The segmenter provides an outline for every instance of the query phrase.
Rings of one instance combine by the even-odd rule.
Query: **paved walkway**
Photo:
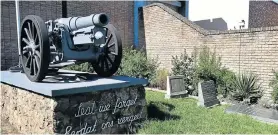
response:
[[[273,109],[268,109],[261,107],[255,106],[251,106],[244,104],[236,104],[232,106],[228,108],[227,108],[225,112],[228,113],[237,113],[249,115],[254,118],[264,122],[271,123],[273,123],[278,124],[278,111]]]

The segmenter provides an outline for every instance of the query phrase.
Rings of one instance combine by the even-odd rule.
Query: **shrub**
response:
[[[157,87],[162,90],[166,90],[167,84],[167,76],[169,75],[168,70],[163,68],[164,69],[160,69],[156,71],[156,76],[154,81],[153,82],[152,87]]]
[[[209,48],[206,46],[204,46],[200,52],[198,56],[197,68],[196,70],[199,78],[205,81],[212,80],[216,82],[217,80],[217,75],[220,75],[221,69],[221,59],[219,56],[217,59],[215,52],[210,52]]]
[[[228,93],[232,90],[232,82],[235,75],[232,71],[230,71],[222,66],[221,61],[221,57],[218,57],[217,58],[215,50],[214,52],[211,52],[209,48],[206,46],[204,46],[198,54],[198,58],[197,63],[196,72],[199,79],[200,80],[209,81],[207,80],[212,80],[215,82],[217,89],[218,94],[220,94],[224,96],[222,97],[227,97]]]
[[[173,64],[172,73],[174,75],[180,75],[184,76],[185,88],[186,91],[187,89],[189,94],[193,94],[193,91],[196,90],[197,79],[195,71],[194,60],[193,62],[194,57],[193,56],[189,57],[186,52],[186,50],[183,51],[185,52],[181,54],[180,57],[176,56],[172,56],[172,66]]]
[[[78,71],[87,72],[93,73],[94,71],[94,70],[91,64],[87,62],[84,63],[76,65],[71,65],[63,68],[63,69],[72,70]]]
[[[225,68],[223,69],[221,69],[219,73],[221,73],[216,75],[216,76],[218,84],[217,88],[218,94],[224,95],[223,96],[225,99],[228,96],[229,92],[233,90],[234,89],[233,86],[233,82],[236,76],[235,73]]]
[[[273,99],[276,104],[278,104],[278,87],[276,85],[276,89],[275,87],[272,94]]]
[[[250,100],[250,103],[254,103],[257,102],[258,98],[259,98],[262,96],[262,92],[259,83],[258,85],[258,80],[259,80],[257,76],[251,73],[252,74],[243,74],[235,77],[233,82],[233,86],[234,88],[232,92],[232,96],[235,97],[233,98],[239,101],[244,101],[242,100],[246,99]]]
[[[275,103],[278,103],[278,72],[273,71],[274,75],[274,77],[271,81],[270,84],[271,88],[272,86],[273,88],[272,96]]]
[[[150,80],[148,81],[153,82],[156,75],[156,72],[158,65],[157,61],[153,59],[147,59],[146,55],[144,52],[133,49],[131,48],[133,47],[125,47],[123,50],[123,56],[122,61],[120,67],[117,72],[118,75],[122,75],[140,78],[144,78]]]

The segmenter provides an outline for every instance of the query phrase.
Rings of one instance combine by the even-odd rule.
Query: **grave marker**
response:
[[[199,101],[198,105],[205,107],[210,107],[217,104],[220,104],[220,102],[217,98],[216,88],[214,83],[215,82],[211,80],[209,81],[199,82],[198,85],[198,95]]]
[[[187,95],[187,90],[185,90],[185,86],[183,76],[167,76],[167,93],[165,94],[165,98],[180,97]]]

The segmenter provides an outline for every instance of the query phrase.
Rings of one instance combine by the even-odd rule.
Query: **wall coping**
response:
[[[237,30],[231,30],[219,31],[217,30],[213,31],[215,30],[210,30],[208,34],[209,35],[213,35],[226,34],[230,34],[245,33],[252,33],[257,32],[272,31],[278,31],[278,26],[272,26],[270,27],[266,27],[252,28]]]
[[[154,3],[149,5],[143,7],[143,8],[147,8],[155,6],[159,7],[165,11],[172,15],[176,18],[183,22],[187,25],[194,29],[200,33],[205,35],[208,34],[208,30],[206,30],[203,28],[194,23],[181,15],[170,8],[164,5],[165,4],[158,3]]]
[[[262,32],[265,31],[278,31],[278,26],[263,27],[255,28],[244,29],[236,30],[227,30],[223,31],[215,30],[207,30],[203,28],[191,21],[181,15],[170,8],[161,3],[155,3],[148,5],[143,7],[143,8],[147,8],[151,7],[156,6],[162,9],[172,15],[176,18],[180,20],[186,24],[187,25],[194,29],[200,33],[204,35],[212,35],[229,34],[246,33]]]

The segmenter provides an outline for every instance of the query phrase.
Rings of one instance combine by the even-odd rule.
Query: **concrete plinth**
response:
[[[147,116],[144,84],[146,84],[147,80],[120,76],[116,76],[109,78],[101,78],[91,74],[83,74],[77,77],[78,78],[85,75],[86,79],[76,82],[77,79],[73,76],[73,81],[57,81],[49,82],[48,78],[39,83],[30,82],[24,74],[20,73],[13,73],[6,71],[1,71],[1,100],[2,118],[7,120],[21,133],[42,133],[77,134],[86,134],[104,133],[108,134],[113,133],[124,133],[133,132]]]

